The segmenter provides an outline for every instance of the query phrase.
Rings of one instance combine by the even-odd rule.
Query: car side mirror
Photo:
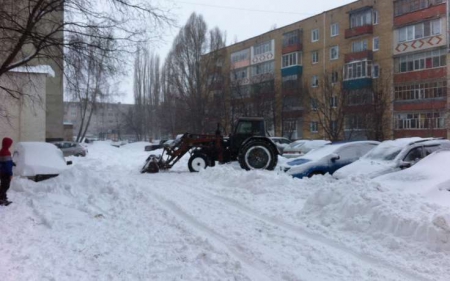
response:
[[[402,169],[410,168],[412,165],[410,162],[402,161],[401,160],[399,167]]]
[[[68,165],[72,165],[74,163],[71,161],[67,161],[66,164]]]
[[[340,156],[336,154],[332,154],[330,159],[333,163],[334,162],[340,159]]]

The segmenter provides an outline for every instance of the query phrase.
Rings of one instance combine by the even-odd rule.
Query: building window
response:
[[[283,34],[283,47],[291,46],[296,45],[299,43],[299,31],[297,30]]]
[[[317,122],[310,122],[310,132],[313,133],[317,133],[318,131],[319,123]]]
[[[290,53],[282,56],[282,68],[288,67],[296,65],[299,65],[301,60],[301,54],[297,52],[293,52],[295,53]]]
[[[397,33],[398,35],[398,42],[400,43],[424,38],[436,35],[440,35],[442,31],[441,30],[441,23],[440,18],[436,20],[430,21],[408,26],[398,29]]]
[[[373,10],[373,25],[377,25],[379,22],[379,14],[377,10]]]
[[[237,80],[241,80],[247,78],[248,76],[247,77],[248,72],[248,68],[243,68],[239,69],[236,69],[231,72],[231,80],[233,81]]]
[[[368,49],[368,41],[366,40],[362,40],[360,41],[352,42],[352,52],[360,52],[364,51]]]
[[[335,23],[330,26],[331,32],[331,37],[334,37],[339,35],[339,24],[337,23]]]
[[[231,55],[231,62],[234,63],[242,61],[249,60],[249,49],[247,49],[245,50],[239,51],[232,54]]]
[[[272,52],[272,45],[271,41],[267,41],[267,42],[262,43],[254,46],[254,56],[264,54],[270,52]]]
[[[333,71],[335,72],[332,72],[331,77],[331,82],[333,83],[337,83],[339,78],[338,77],[339,73],[337,71]]]
[[[332,108],[336,108],[337,106],[338,100],[337,96],[332,96],[330,99],[330,107]]]
[[[335,60],[339,58],[339,46],[334,46],[330,48],[330,60]]]
[[[373,73],[372,71],[373,78],[379,78],[380,73],[380,69],[378,64],[374,64],[373,67]]]
[[[314,75],[312,78],[312,82],[311,86],[314,87],[314,88],[319,86],[319,80],[317,75]]]
[[[404,14],[427,8],[431,6],[431,5],[435,5],[443,3],[443,0],[399,0],[394,2],[394,16],[400,16]]]
[[[446,53],[447,53],[445,49],[436,50],[432,51],[418,53],[410,55],[406,55],[399,57],[395,58],[394,65],[395,73],[402,73],[421,70],[434,68],[446,66]]]
[[[378,51],[379,49],[379,37],[374,37],[373,40],[373,51]]]
[[[354,28],[368,25],[372,25],[372,15],[373,13],[371,9],[360,12],[351,14],[350,17],[350,22],[351,28]]]
[[[317,51],[313,51],[312,54],[312,63],[315,64],[319,62],[319,52]]]
[[[354,62],[346,64],[344,67],[344,80],[349,80],[365,78],[370,78],[371,76],[371,61],[357,61],[359,62]]]
[[[363,116],[359,115],[350,115],[346,117],[345,122],[345,130],[361,130],[365,129],[364,120]]]
[[[311,31],[311,40],[312,42],[316,42],[319,41],[319,29],[315,29]]]
[[[413,100],[432,99],[439,98],[443,98],[447,96],[447,80],[439,81],[417,83],[413,84],[401,85],[395,86],[394,90],[395,92],[395,101]]]
[[[311,101],[311,108],[314,112],[315,111],[318,109],[318,103],[317,99],[312,98]]]
[[[445,114],[441,112],[422,112],[420,113],[403,113],[395,115],[395,130],[429,129],[445,129]]]
[[[345,101],[346,105],[350,106],[371,104],[373,102],[374,98],[373,92],[369,91],[351,91],[345,94],[347,95],[347,96]]]
[[[255,76],[264,74],[273,73],[274,71],[274,61],[270,61],[270,62],[261,63],[253,66],[253,71],[252,76]]]

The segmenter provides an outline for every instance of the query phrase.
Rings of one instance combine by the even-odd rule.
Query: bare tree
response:
[[[103,31],[96,28],[90,28],[88,36],[75,35],[72,39],[77,42],[83,42],[79,48],[81,49],[69,49],[66,56],[67,62],[67,76],[71,79],[67,79],[67,90],[72,100],[77,102],[79,106],[81,121],[76,141],[80,141],[84,138],[89,127],[92,116],[96,112],[99,102],[105,101],[107,97],[111,95],[110,84],[110,79],[116,72],[116,60],[109,56],[107,49],[114,48],[114,42],[112,36],[104,35],[100,35]],[[111,34],[111,30],[107,33]],[[100,48],[94,47],[99,46]]]
[[[209,56],[203,56],[208,52],[225,46],[224,37],[220,31],[216,29],[209,33],[202,16],[194,13],[191,16],[185,26],[184,25],[175,39],[171,50],[168,56],[165,70],[167,82],[170,86],[172,96],[177,98],[174,100],[182,102],[177,107],[180,111],[178,117],[177,122],[182,123],[184,130],[196,132],[201,132],[205,130],[208,123],[206,118],[214,91],[213,87],[219,82],[220,76],[215,74],[214,68],[219,67],[220,64],[215,55]]]
[[[344,129],[346,118],[346,95],[342,94],[342,90],[337,76],[339,72],[335,71],[325,72],[320,75],[313,77],[312,81],[304,85],[304,93],[307,101],[309,101],[311,115],[314,116],[324,133],[324,137],[332,141],[340,140],[344,138]]]
[[[387,132],[391,130],[390,108],[393,103],[392,90],[393,92],[392,81],[392,74],[388,71],[384,71],[377,79],[373,79],[373,85],[369,95],[372,97],[368,110],[365,111],[365,118],[366,136],[368,139],[382,141],[388,138]]]
[[[134,70],[134,115],[137,117],[132,119],[135,124],[129,124],[138,131],[139,139],[147,139],[159,136],[156,112],[160,102],[161,89],[160,84],[160,60],[158,56],[150,52],[148,49],[140,48],[136,54]]]
[[[172,24],[167,12],[148,2],[136,0],[103,0],[101,6],[97,1],[75,0],[3,0],[0,9],[0,78],[9,71],[19,67],[51,61],[62,69],[65,51],[89,56],[88,49],[99,49],[111,56],[116,52],[129,50],[130,46],[137,42],[158,37],[157,31],[166,24]],[[23,96],[22,92],[0,85],[11,97],[16,98]],[[117,43],[113,45],[101,44],[106,40],[112,40]],[[106,31],[115,29],[114,37],[111,38],[112,34]],[[93,28],[99,31],[94,34],[90,32]],[[92,36],[91,40],[85,40],[86,36]],[[150,29],[153,36],[149,36]]]

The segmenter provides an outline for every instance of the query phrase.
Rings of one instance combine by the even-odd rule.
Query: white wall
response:
[[[45,101],[46,93],[46,74],[38,73],[28,74],[30,73],[9,73],[0,78],[0,86],[17,91],[24,94],[17,99],[12,97],[4,90],[0,88],[0,140],[4,137],[8,137],[12,138],[14,142],[25,141],[45,141],[46,123]]]

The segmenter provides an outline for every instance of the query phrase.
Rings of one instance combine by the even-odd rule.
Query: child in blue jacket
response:
[[[11,154],[9,150],[13,142],[12,139],[5,137],[2,142],[2,147],[0,151],[0,205],[8,206],[11,202],[7,198],[7,192],[10,186],[10,183],[12,179],[13,175],[12,169],[14,164],[12,160]]]

